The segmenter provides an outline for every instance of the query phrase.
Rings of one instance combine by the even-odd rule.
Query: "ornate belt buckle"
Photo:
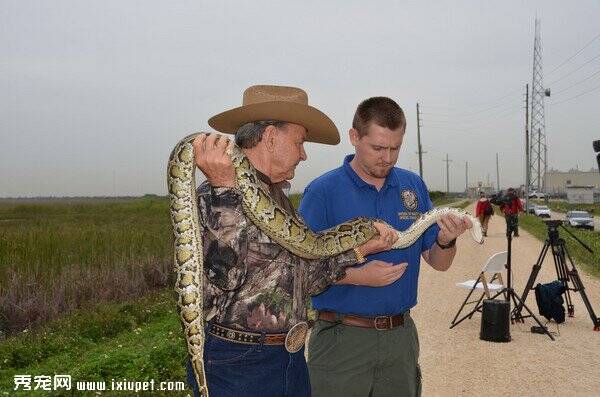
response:
[[[374,325],[376,330],[389,330],[393,328],[393,325],[392,316],[376,316],[374,320]],[[385,320],[389,321],[389,326],[379,327],[378,325],[378,321],[381,320]]]
[[[299,322],[292,327],[288,332],[286,336],[284,344],[286,349],[289,353],[295,353],[299,351],[303,347],[308,330],[308,324],[305,322]]]

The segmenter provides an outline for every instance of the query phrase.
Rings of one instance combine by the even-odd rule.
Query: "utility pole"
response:
[[[525,109],[526,110],[525,117],[525,159],[526,157],[525,166],[525,207],[527,210],[529,202],[530,176],[530,163],[529,158],[530,154],[529,149],[529,112],[529,86],[530,85],[526,84]]]
[[[538,146],[538,154],[539,154],[537,158],[537,178],[538,192],[540,192],[542,188],[541,179],[541,140],[539,139],[541,135],[541,129],[538,128],[538,142],[537,140]]]
[[[422,179],[423,177],[422,155],[423,153],[421,144],[420,127],[420,114],[419,103],[416,104],[417,116],[417,134],[418,148],[419,168],[419,174]]]
[[[446,160],[441,160],[446,162],[446,170],[447,188],[447,193],[449,193],[449,163],[453,161],[448,159],[448,154],[446,154]]]
[[[499,174],[499,168],[498,153],[496,153],[496,165],[497,183],[497,190],[500,191]]]
[[[468,195],[468,162],[469,161],[465,162],[465,194]]]

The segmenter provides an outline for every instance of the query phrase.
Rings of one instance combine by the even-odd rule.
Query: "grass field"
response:
[[[185,381],[185,370],[186,350],[172,292],[164,290],[149,293],[143,298],[128,302],[95,305],[91,310],[79,310],[42,326],[32,332],[23,332],[18,335],[9,337],[0,344],[0,395],[48,395],[44,392],[30,393],[14,391],[14,374],[25,374],[33,376],[61,374],[71,375],[73,385],[78,381],[103,381],[110,383],[112,379],[138,381]],[[102,395],[117,396],[135,395],[124,391],[102,392]],[[184,392],[157,392],[153,395],[183,396],[189,394]],[[78,393],[53,391],[52,395],[87,395]]]
[[[3,203],[0,207],[0,332],[10,333],[26,329],[75,309],[102,301],[119,301],[138,297],[153,289],[166,287],[171,270],[171,230],[166,199],[154,198],[143,198],[134,200],[104,203],[100,202],[57,202],[33,204]]]
[[[570,228],[568,230],[590,247],[595,252],[591,253],[584,249],[577,241],[561,228],[559,228],[559,235],[564,239],[568,249],[576,266],[583,268],[596,277],[600,277],[600,233],[597,231],[592,231]],[[550,201],[546,204],[544,200],[531,200],[534,204],[546,205],[553,211],[565,213],[572,210],[584,210],[596,215],[600,214],[600,204],[573,204],[562,201]],[[533,215],[521,215],[519,219],[519,225],[539,239],[545,241],[548,236],[547,228],[542,219]]]
[[[33,327],[76,309],[104,302],[128,300],[142,296],[149,291],[169,286],[172,251],[167,199],[158,197],[107,202],[98,200],[51,201],[39,203],[28,202],[24,204],[5,202],[0,204],[0,331],[9,334]],[[453,201],[445,199],[442,193],[432,193],[435,205],[448,205]],[[296,207],[299,203],[301,194],[292,194],[290,198]]]
[[[0,238],[0,272],[11,266],[32,268],[43,268],[43,272],[56,272],[64,265],[95,266],[101,263],[126,263],[146,258],[166,258],[170,252],[170,226],[168,214],[168,202],[164,199],[139,199],[125,202],[84,204],[85,203],[20,204],[5,204],[0,206],[1,233]]]
[[[578,204],[568,203],[564,201],[549,201],[547,204],[549,208],[554,211],[561,212],[567,212],[573,210],[582,210],[590,212],[592,214],[600,215],[600,203],[590,204]],[[537,204],[546,205],[546,203],[542,200],[532,200]]]
[[[558,229],[560,237],[564,239],[567,247],[577,267],[583,268],[595,276],[600,277],[600,234],[592,231],[569,228],[570,231],[592,249],[595,253],[590,253],[586,250],[573,238],[560,227]],[[533,215],[521,215],[519,218],[519,225],[539,239],[543,241],[548,237],[547,227],[540,218]]]

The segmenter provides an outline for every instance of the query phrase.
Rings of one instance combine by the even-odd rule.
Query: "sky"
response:
[[[496,152],[498,156],[500,188],[524,184],[525,83],[531,85],[535,17],[541,20],[544,83],[553,93],[545,102],[548,168],[588,170],[597,165],[591,142],[600,138],[600,1],[524,1],[313,1],[293,2],[271,1],[14,1],[0,0],[0,197],[91,196],[166,194],[166,161],[177,140],[193,132],[210,130],[207,121],[212,115],[241,105],[243,89],[256,83],[298,86],[308,91],[309,103],[326,113],[339,128],[342,142],[336,146],[307,144],[308,160],[299,165],[291,190],[301,192],[310,180],[341,164],[345,155],[354,152],[347,135],[357,103],[371,96],[389,96],[398,102],[407,115],[408,124],[397,166],[418,172],[416,104],[420,104],[422,115],[423,178],[431,190],[446,190],[446,154],[449,159],[450,191],[465,191],[467,161],[469,184],[488,180],[496,186]]]

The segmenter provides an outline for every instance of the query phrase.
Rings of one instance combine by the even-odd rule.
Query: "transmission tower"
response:
[[[544,88],[543,83],[542,58],[542,52],[540,28],[540,21],[536,18],[535,26],[532,87],[531,104],[531,119],[529,157],[528,172],[530,176],[529,180],[531,185],[539,191],[543,190],[545,186],[544,181],[545,174],[547,171],[547,152],[546,141],[544,100],[545,96],[550,96],[550,90]]]

